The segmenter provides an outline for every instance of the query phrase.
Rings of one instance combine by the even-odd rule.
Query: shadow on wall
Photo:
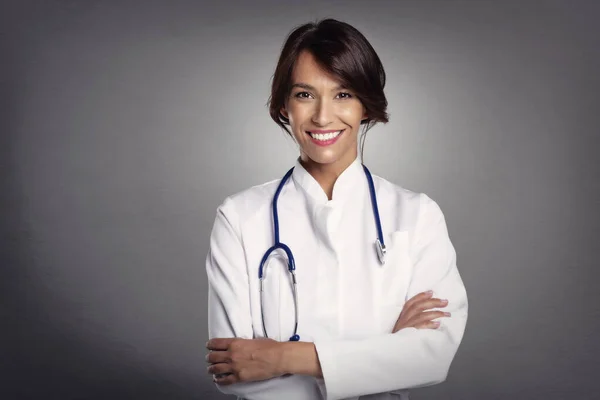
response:
[[[54,295],[44,287],[42,282],[30,275],[41,264],[32,251],[34,238],[25,216],[24,206],[28,200],[22,191],[18,179],[19,161],[15,150],[20,131],[20,118],[26,117],[19,114],[19,94],[23,92],[18,79],[2,79],[0,94],[0,319],[2,328],[0,332],[0,399],[12,400],[53,399],[205,399],[222,398],[205,372],[203,359],[199,358],[199,365],[188,374],[183,375],[143,361],[137,354],[134,346],[102,337],[101,341],[94,342],[68,327],[77,325],[77,321],[67,321],[69,314],[49,312],[43,305]],[[19,77],[19,56],[11,57],[18,50],[9,46],[5,57],[12,62],[0,63],[0,77]],[[62,315],[62,321],[55,321]]]
[[[105,337],[102,343],[95,346],[83,342],[77,335],[62,331],[44,319],[53,317],[29,311],[19,325],[18,348],[18,357],[3,375],[6,379],[0,392],[0,397],[4,399],[115,399],[202,399],[221,398],[208,376],[182,376],[162,369],[158,366],[143,362],[137,355],[135,346],[115,341],[107,342]],[[198,371],[203,371],[203,367],[199,367]]]

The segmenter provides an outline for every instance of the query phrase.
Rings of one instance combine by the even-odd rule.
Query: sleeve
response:
[[[315,343],[324,378],[327,399],[331,400],[383,392],[389,392],[432,385],[443,382],[446,378],[452,361],[457,351],[465,331],[468,311],[467,294],[456,265],[456,254],[449,238],[443,213],[437,204],[425,194],[421,194],[419,214],[411,248],[411,257],[413,261],[413,274],[409,287],[407,299],[426,290],[433,290],[435,297],[448,299],[448,305],[442,310],[451,312],[451,316],[442,318],[439,329],[427,329],[405,328],[397,332],[361,340],[331,341]]]
[[[227,198],[218,209],[210,239],[210,246],[206,261],[206,267],[208,282],[208,320],[209,338],[223,338],[234,337],[252,339],[253,333],[251,316],[249,283],[244,252],[240,235],[239,222],[231,199]],[[222,393],[234,395],[249,400],[270,400],[285,398],[291,384],[300,378],[295,376],[273,378],[258,382],[239,383],[223,386],[215,384]]]

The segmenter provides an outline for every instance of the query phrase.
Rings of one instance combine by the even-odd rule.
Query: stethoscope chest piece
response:
[[[385,245],[381,243],[381,241],[377,237],[375,244],[377,255],[382,267],[385,263],[386,248]]]

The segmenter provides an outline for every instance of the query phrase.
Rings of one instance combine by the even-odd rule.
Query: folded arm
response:
[[[317,341],[313,343],[285,343],[280,346],[285,363],[281,368],[292,376],[279,377],[257,382],[237,383],[225,386],[216,385],[223,392],[251,399],[271,399],[288,397],[291,386],[310,393],[315,387],[306,375],[317,377],[323,376],[328,400],[427,386],[444,381],[463,336],[466,324],[468,307],[466,292],[456,265],[456,255],[449,238],[443,214],[436,203],[422,194],[418,221],[415,230],[411,254],[414,266],[407,299],[417,293],[431,289],[437,297],[448,299],[448,306],[444,309],[453,315],[443,319],[441,327],[434,329],[404,328],[395,333],[359,340],[347,340]],[[209,334],[211,338],[239,337],[249,339],[253,338],[250,308],[248,278],[234,213],[228,206],[227,200],[219,210],[211,238],[211,249],[207,258],[207,270],[209,282]]]
[[[210,240],[210,247],[206,261],[206,267],[208,282],[208,303],[209,339],[218,338],[239,338],[254,339],[251,316],[249,282],[243,247],[239,235],[239,221],[230,199],[226,199],[218,209]],[[308,377],[299,375],[275,377],[264,381],[236,383],[229,385],[215,384],[222,393],[235,395],[246,399],[259,400],[281,399],[288,398],[291,390],[305,390],[307,394],[316,389]]]
[[[421,207],[412,245],[413,273],[407,298],[423,291],[431,289],[436,297],[448,299],[448,306],[443,310],[451,313],[451,317],[443,318],[438,329],[404,328],[395,333],[359,340],[316,341],[315,345],[322,370],[328,399],[336,399],[433,385],[444,381],[463,336],[467,320],[468,306],[466,291],[456,265],[456,254],[449,238],[444,217],[438,205],[426,195],[421,195]]]

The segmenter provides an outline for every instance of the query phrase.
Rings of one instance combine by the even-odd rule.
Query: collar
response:
[[[353,197],[362,192],[363,188],[367,185],[367,181],[362,163],[358,157],[339,175],[334,184],[332,198],[332,200],[328,200],[327,195],[313,176],[304,168],[300,162],[300,158],[298,157],[292,174],[292,178],[296,184],[303,189],[316,205],[332,205],[345,202],[348,198]]]

